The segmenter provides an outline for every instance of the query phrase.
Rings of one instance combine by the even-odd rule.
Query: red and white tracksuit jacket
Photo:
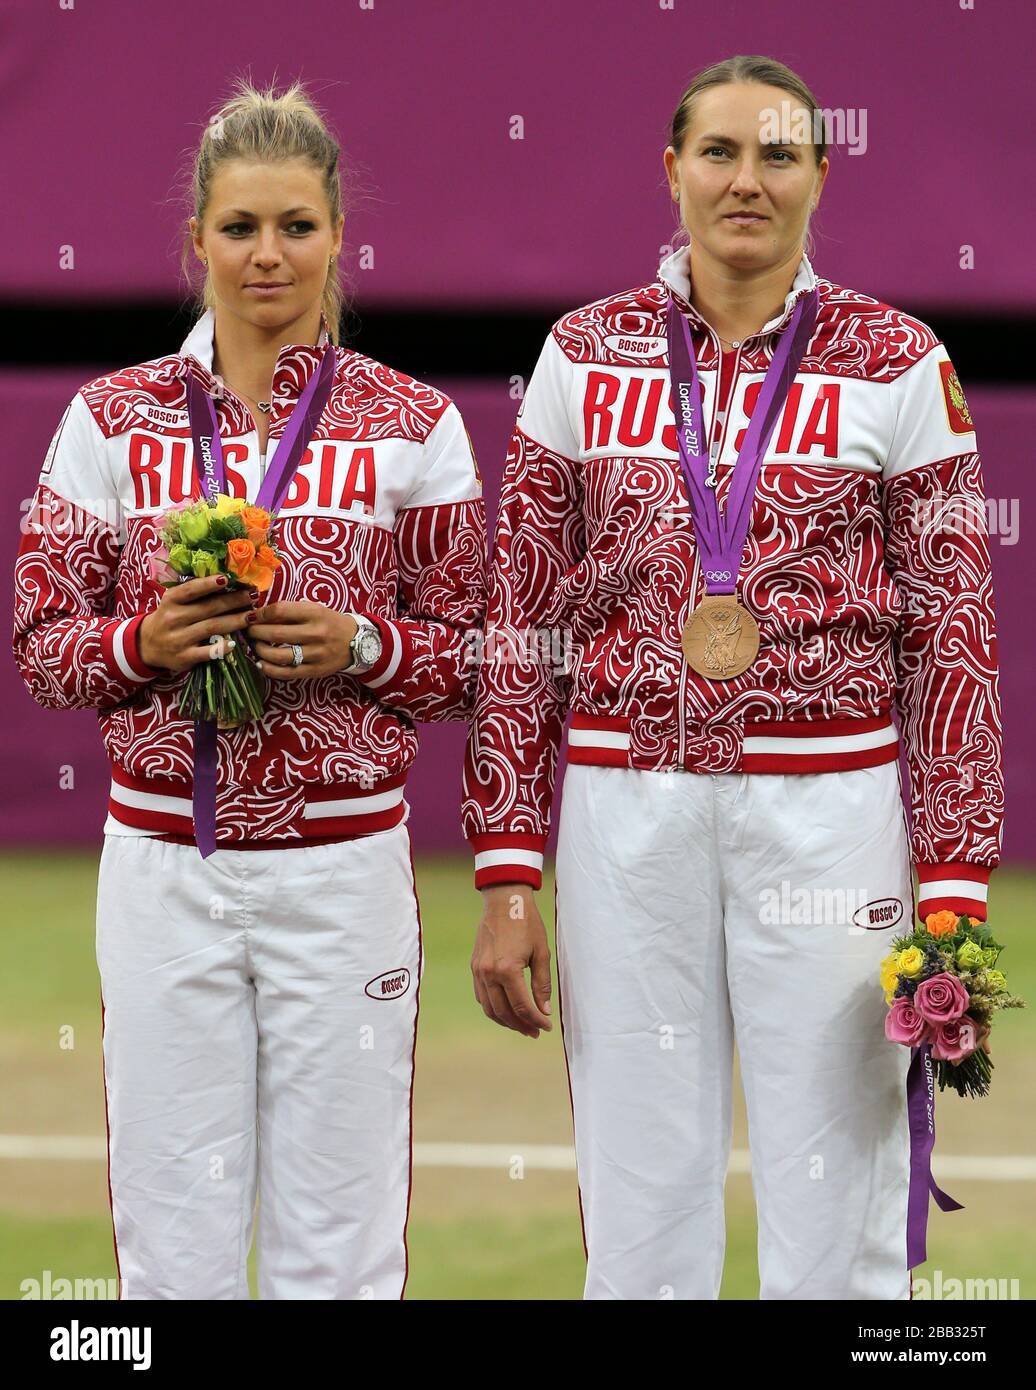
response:
[[[217,840],[223,846],[248,847],[335,841],[390,828],[407,818],[403,784],[419,742],[412,722],[463,718],[470,712],[475,669],[473,640],[484,610],[485,536],[481,480],[457,406],[439,391],[352,350],[339,348],[332,394],[279,512],[276,537],[283,564],[265,601],[309,601],[366,615],[381,631],[384,653],[371,671],[292,682],[268,682],[264,719],[218,735]],[[148,667],[139,656],[138,626],[164,592],[150,577],[150,557],[161,545],[156,518],[171,504],[197,494],[185,380],[191,372],[215,395],[229,487],[236,496],[256,497],[262,472],[258,436],[248,408],[212,374],[214,315],[207,310],[177,353],[92,379],[71,400],[53,437],[24,529],[16,571],[15,655],[26,684],[40,705],[51,708],[97,708],[113,772],[107,832],[192,841],[192,723],[176,713],[184,675]],[[326,325],[319,345],[283,345],[272,380],[271,453],[326,341]]]
[[[927,325],[860,292],[818,278],[804,256],[782,313],[728,354],[690,302],[688,249],[664,259],[654,282],[579,308],[556,321],[527,388],[508,452],[496,535],[482,665],[465,770],[464,829],[476,855],[476,884],[521,880],[539,887],[562,725],[570,709],[569,762],[708,773],[807,773],[872,766],[898,758],[897,709],[909,769],[913,857],[920,878],[919,914],[950,906],[984,919],[987,881],[999,857],[1002,810],[1001,736],[994,618],[981,466],[971,416],[945,348]],[[718,684],[696,675],[682,656],[680,630],[705,590],[678,456],[668,374],[666,307],[670,289],[692,328],[721,503],[778,333],[787,328],[796,300],[815,286],[820,290],[817,325],[764,456],[738,590],[761,629],[760,655],[744,675]]]

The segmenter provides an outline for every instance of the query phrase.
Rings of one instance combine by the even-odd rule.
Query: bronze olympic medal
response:
[[[682,631],[682,646],[688,663],[697,673],[710,680],[727,680],[738,676],[748,669],[756,658],[760,643],[759,629],[753,615],[742,607],[734,595],[706,595],[691,615]]]

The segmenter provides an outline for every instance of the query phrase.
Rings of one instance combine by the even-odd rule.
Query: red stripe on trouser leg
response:
[[[562,953],[558,909],[558,893],[557,882],[555,877],[555,952],[558,980],[558,1008],[566,1072],[566,1080],[569,1099],[573,1138],[575,1143],[575,1115],[564,1023],[562,968],[561,957]],[[582,1193],[577,1174],[577,1195],[579,1210],[581,1236],[584,1252],[584,1259],[588,1259],[588,1251]]]
[[[404,1298],[406,1286],[409,1276],[409,1253],[407,1237],[412,1191],[413,1163],[413,1097],[416,1066],[416,1054],[420,1001],[420,985],[423,968],[423,928],[421,920],[419,897],[417,893],[412,844],[408,835],[409,855],[415,907],[418,925],[418,976],[416,984],[413,1043],[411,1067],[410,1102],[410,1158],[409,1162],[406,1213],[403,1234],[405,1266],[404,1280],[400,1293],[400,1301]]]
[[[106,1134],[106,1175],[109,1205],[112,1223],[112,1234],[117,1274],[118,1291],[117,1296],[120,1301],[122,1297],[122,1280],[114,1212],[114,1205],[111,1182],[110,1130],[108,1114],[108,1094],[104,1060],[104,1031],[105,1011],[102,991],[101,996],[101,1050],[102,1080],[104,1099]]]

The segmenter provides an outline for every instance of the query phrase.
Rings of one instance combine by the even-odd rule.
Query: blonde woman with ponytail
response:
[[[263,1299],[401,1298],[404,1287],[411,1156],[411,1098],[422,951],[404,785],[418,747],[414,721],[464,718],[471,702],[471,649],[483,608],[484,522],[478,469],[457,407],[437,390],[339,344],[339,264],[344,225],[337,144],[302,86],[259,92],[243,82],[206,127],[194,163],[187,253],[206,269],[199,316],[180,351],[91,379],[69,403],[50,445],[17,565],[16,654],[29,691],[47,708],[96,708],[113,775],[96,902],[112,1214],[122,1299],[247,1299],[246,1269],[258,1192],[258,1285]],[[162,515],[193,495],[219,454],[225,491],[253,503],[276,482],[275,540],[282,560],[269,591],[233,590],[215,575],[160,587]],[[177,709],[190,670],[228,650],[225,639],[250,647],[266,685],[263,718],[232,727],[194,726]]]

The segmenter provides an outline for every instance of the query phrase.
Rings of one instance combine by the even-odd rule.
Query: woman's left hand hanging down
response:
[[[483,889],[483,912],[472,955],[471,965],[475,997],[489,1019],[535,1039],[542,1030],[550,1031],[550,952],[546,932],[531,887],[522,883],[494,885]],[[526,968],[531,972],[531,989],[525,977]]]

